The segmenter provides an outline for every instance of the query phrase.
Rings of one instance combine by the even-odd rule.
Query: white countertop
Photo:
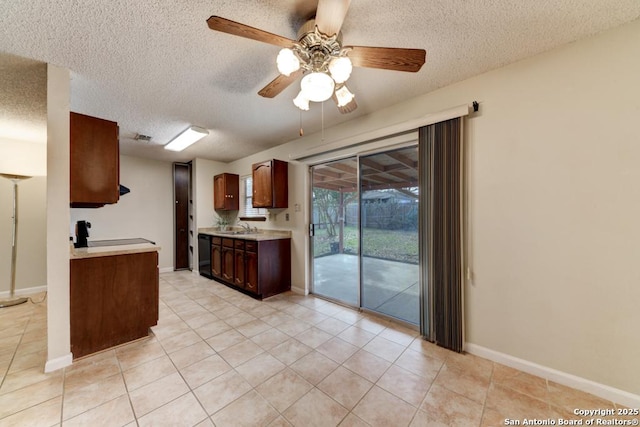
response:
[[[254,233],[247,233],[233,234],[232,232],[222,231],[215,227],[210,228],[198,228],[198,234],[206,234],[217,237],[239,239],[257,241],[274,240],[287,239],[291,238],[292,233],[288,230],[260,230]]]
[[[153,243],[139,243],[137,244],[93,247],[80,248],[76,248],[72,245],[70,245],[70,259],[82,259],[86,258],[110,256],[130,254],[159,251],[161,248]]]

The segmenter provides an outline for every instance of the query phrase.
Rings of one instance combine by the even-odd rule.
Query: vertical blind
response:
[[[421,202],[425,208],[423,218],[425,259],[423,263],[423,280],[427,281],[423,289],[423,304],[427,309],[423,311],[422,334],[439,345],[458,352],[463,351],[463,254],[464,178],[462,128],[463,119],[461,117],[419,128],[419,141],[422,166],[421,186],[426,190],[422,192],[424,198]]]

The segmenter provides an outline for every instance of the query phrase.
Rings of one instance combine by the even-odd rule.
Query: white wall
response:
[[[88,220],[91,224],[89,240],[96,240],[143,237],[157,243],[161,248],[159,255],[159,269],[172,269],[174,265],[173,184],[173,170],[172,163],[121,155],[120,160],[120,183],[132,191],[120,197],[118,203],[94,209],[71,209],[71,220],[68,228],[71,236],[75,237],[75,225],[78,220]]]
[[[70,218],[69,199],[69,173],[70,161],[69,150],[70,128],[69,122],[70,88],[70,75],[69,70],[48,64],[47,99],[47,216],[46,251],[48,296],[47,301],[48,354],[45,368],[47,372],[69,365],[73,359],[70,350],[70,308],[69,291],[70,273],[68,227]]]
[[[29,293],[46,288],[46,207],[46,160],[47,154],[46,137],[40,135],[41,131],[46,134],[47,64],[34,61],[19,59],[25,63],[24,67],[8,68],[9,75],[0,79],[0,116],[2,123],[0,127],[0,173],[36,176],[18,183],[18,236],[16,272],[16,294]],[[12,238],[13,183],[8,179],[0,178],[0,299],[9,296],[11,262]],[[15,113],[17,111],[27,111],[34,122],[22,123]],[[12,139],[8,134],[21,140]]]
[[[40,176],[20,181],[18,185],[18,233],[16,265],[16,294],[28,293],[40,290],[46,286],[46,177]],[[8,297],[10,285],[10,275],[12,244],[13,183],[9,180],[2,178],[0,184],[0,298]]]
[[[640,391],[640,309],[640,271],[635,267],[640,249],[640,135],[636,122],[640,112],[640,20],[625,26],[485,74],[326,130],[324,136],[327,143],[476,100],[480,101],[481,111],[467,121],[469,177],[470,258],[473,280],[466,288],[466,338],[469,343],[638,395]],[[270,228],[293,228],[293,286],[306,286],[308,177],[305,166],[291,162],[289,169],[289,210],[292,220],[286,224],[283,214],[264,225]],[[324,144],[317,133],[230,164],[225,171],[248,175],[252,163],[270,158],[288,160],[288,156]],[[293,204],[301,204],[302,212],[294,212]]]

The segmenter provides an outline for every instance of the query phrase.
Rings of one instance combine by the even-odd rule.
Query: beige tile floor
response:
[[[46,304],[29,304],[0,310],[0,426],[400,426],[499,426],[508,418],[577,418],[569,413],[575,408],[613,408],[615,404],[477,357],[453,353],[421,340],[413,330],[312,297],[286,294],[260,302],[217,283],[186,272],[161,274],[160,320],[151,337],[76,361],[71,367],[48,374],[43,373],[46,350]]]

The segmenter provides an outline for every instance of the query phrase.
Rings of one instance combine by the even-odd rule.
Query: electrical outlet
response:
[[[286,213],[285,216],[285,220],[288,221],[289,221],[290,218],[289,213]]]

